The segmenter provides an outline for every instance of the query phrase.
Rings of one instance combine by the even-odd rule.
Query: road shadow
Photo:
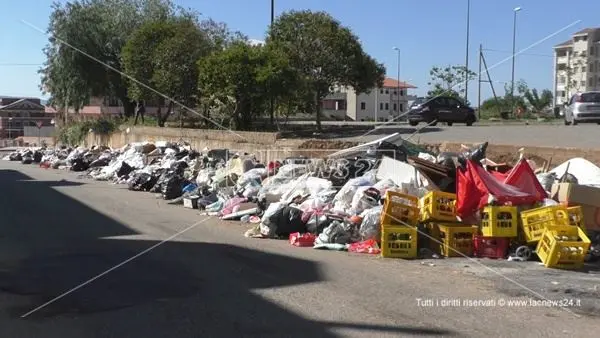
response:
[[[324,280],[317,264],[310,261],[225,244],[169,241],[157,247],[158,241],[135,238],[140,234],[121,223],[53,189],[57,182],[37,182],[17,171],[0,170],[0,213],[3,221],[0,225],[0,293],[7,293],[19,299],[18,304],[3,304],[0,308],[0,322],[3,332],[10,332],[7,336],[82,337],[230,337],[239,336],[334,337],[333,329],[341,328],[410,335],[453,335],[452,331],[415,327],[386,326],[311,320],[292,312],[260,295],[261,290],[318,282]],[[77,289],[73,288],[116,266],[114,270]],[[21,316],[55,298],[60,298],[26,317]],[[155,246],[155,248],[122,266],[117,265]]]

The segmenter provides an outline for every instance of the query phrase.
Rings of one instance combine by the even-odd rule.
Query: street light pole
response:
[[[397,46],[392,48],[397,52],[397,82],[398,80],[397,89],[397,111],[399,116],[402,113],[402,109],[400,109],[401,86],[400,83],[400,65],[401,57],[400,50]]]
[[[469,66],[469,50],[470,16],[470,0],[467,0],[467,15],[466,36],[466,46],[465,67],[465,98],[464,96],[465,104],[468,102],[468,96]]]
[[[271,127],[274,123],[274,100],[272,95],[272,91],[271,90],[270,97],[270,121]],[[274,15],[275,5],[275,0],[271,0],[271,5],[270,22],[271,26],[273,25],[274,21],[275,13]]]
[[[512,60],[511,91],[511,98],[513,102],[513,110],[514,108],[514,85],[515,69],[516,37],[516,26],[517,14],[521,9],[521,7],[517,7],[513,9],[514,16],[513,17],[513,34],[512,55]]]
[[[12,126],[12,117],[9,117],[8,122],[8,130],[9,140],[13,139],[12,138],[11,132]]]

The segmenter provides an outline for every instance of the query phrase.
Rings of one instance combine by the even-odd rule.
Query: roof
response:
[[[573,43],[574,42],[570,39],[554,46],[554,48],[558,48],[571,46]]]
[[[79,110],[78,114],[83,115],[99,115],[103,114],[100,106],[85,106],[80,110]],[[57,110],[53,107],[49,106],[45,106],[45,113],[52,114],[56,114]],[[70,109],[70,113],[74,113],[73,109]]]
[[[389,77],[384,79],[383,88],[401,88],[406,89],[413,88],[411,89],[417,88],[417,87],[413,85],[406,82],[400,81],[396,80],[398,79],[390,78]]]
[[[586,28],[584,29],[579,31],[573,34],[574,35],[582,35],[594,32],[595,30],[600,29],[600,28]]]
[[[35,102],[30,101],[30,99],[24,98],[22,99],[21,99],[4,106],[0,106],[0,110],[22,110],[37,109],[41,110],[45,107]]]

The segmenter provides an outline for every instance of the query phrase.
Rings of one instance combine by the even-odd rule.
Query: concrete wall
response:
[[[278,140],[278,133],[248,132],[234,132],[211,130],[189,129],[146,127],[130,127],[128,133],[126,128],[110,135],[98,135],[91,132],[85,140],[85,146],[104,145],[114,148],[120,148],[129,143],[149,141],[154,142],[159,141],[178,142],[182,140],[189,143],[194,149],[201,150],[205,148],[213,149],[222,148],[227,148],[233,151],[255,154],[257,158],[264,162],[274,159],[279,159],[291,156],[297,147],[296,143],[284,140]]]

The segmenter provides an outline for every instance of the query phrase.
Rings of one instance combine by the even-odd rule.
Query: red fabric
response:
[[[465,169],[459,168],[457,171],[457,214],[462,218],[471,216],[478,210],[488,204],[489,196],[492,195],[497,203],[515,205],[532,204],[544,199],[536,193],[525,192],[511,185],[499,181],[495,176],[488,172],[481,166],[469,160]],[[518,171],[512,181],[518,183]]]
[[[525,159],[521,159],[517,164],[508,174],[508,175],[504,181],[504,183],[516,187],[520,190],[534,196],[539,200],[547,199],[547,193],[538,180],[535,175],[532,169],[528,163]]]
[[[490,170],[489,172],[491,173],[493,177],[497,178],[499,181],[503,181],[508,177],[509,173],[502,173],[498,171],[494,170]]]

